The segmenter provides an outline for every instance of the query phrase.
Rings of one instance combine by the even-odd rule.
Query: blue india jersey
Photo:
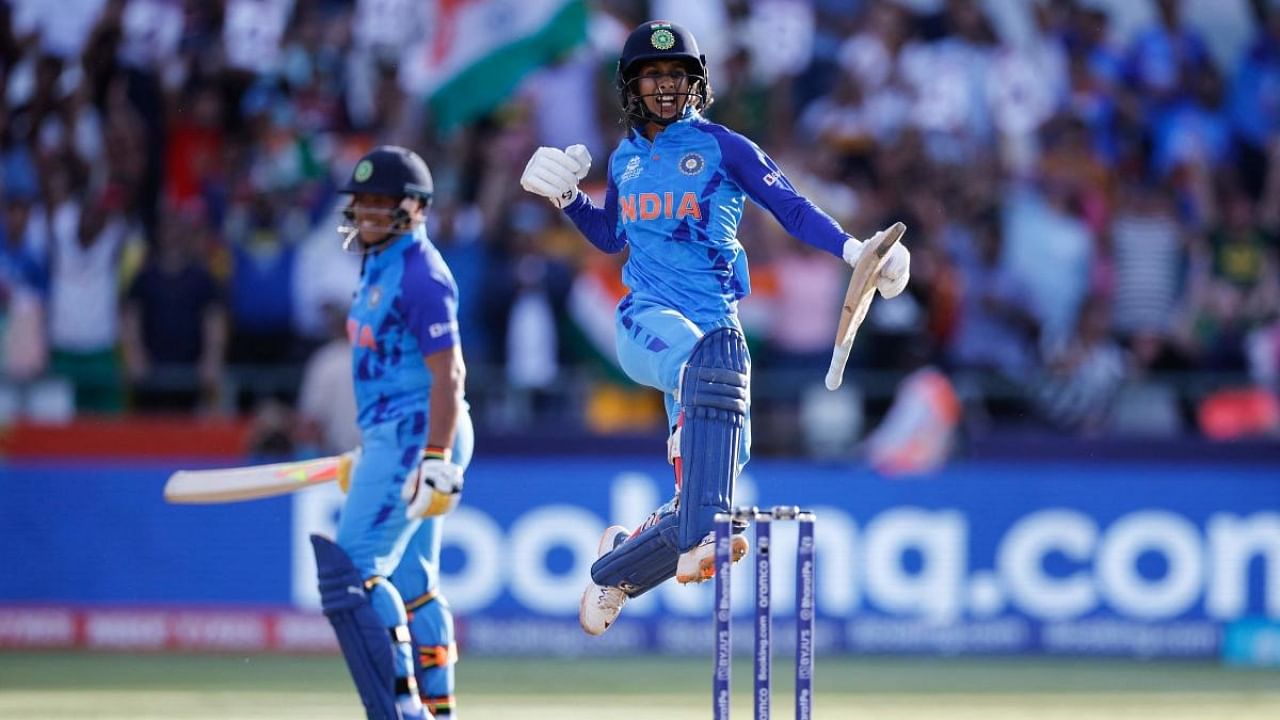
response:
[[[348,316],[347,330],[353,349],[353,372],[359,424],[363,430],[417,412],[426,413],[432,379],[423,357],[458,344],[457,289],[452,273],[421,227],[392,240],[383,249],[365,256],[361,272],[361,281]]]
[[[769,211],[792,236],[840,257],[846,236],[839,224],[798,193],[765,151],[743,136],[690,111],[651,141],[633,129],[609,158],[608,182],[603,209],[595,206],[583,193],[564,210],[585,237],[597,247],[611,254],[629,246],[630,252],[622,277],[635,299],[672,307],[696,323],[713,322],[736,313],[736,302],[750,292],[747,257],[736,235],[747,198]]]

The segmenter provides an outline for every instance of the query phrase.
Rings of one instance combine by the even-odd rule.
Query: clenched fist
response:
[[[529,192],[546,198],[558,207],[562,209],[574,201],[578,193],[578,182],[588,174],[591,163],[590,154],[584,145],[576,144],[564,150],[551,147],[539,147],[534,153],[527,164],[520,181],[522,188]]]

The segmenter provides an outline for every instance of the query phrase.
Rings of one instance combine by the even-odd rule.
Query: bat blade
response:
[[[300,461],[230,468],[197,470],[180,470],[171,475],[164,488],[165,501],[175,504],[207,504],[242,501],[277,496],[349,476],[354,459],[354,450],[340,455]]]
[[[856,334],[868,311],[875,292],[875,279],[889,252],[895,244],[899,242],[905,233],[907,227],[901,222],[896,222],[882,234],[870,240],[854,267],[844,301],[836,334],[832,357],[825,379],[825,385],[830,390],[836,390],[842,383],[844,369]]]

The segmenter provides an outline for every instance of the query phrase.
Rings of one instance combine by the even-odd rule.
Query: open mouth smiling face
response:
[[[648,111],[654,115],[663,118],[673,118],[682,113],[687,103],[692,82],[683,64],[676,61],[661,61],[647,64],[641,69],[638,78],[637,94],[642,98]]]

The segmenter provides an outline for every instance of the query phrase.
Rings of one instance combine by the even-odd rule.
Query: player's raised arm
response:
[[[713,132],[722,151],[723,163],[730,176],[754,202],[768,210],[793,237],[826,251],[854,266],[861,255],[863,243],[844,231],[836,221],[798,192],[773,160],[757,145],[741,135],[718,126]],[[902,292],[909,279],[910,253],[902,243],[894,245],[878,274],[876,284],[884,298],[893,297]]]
[[[620,252],[627,242],[618,230],[617,195],[616,185],[610,177],[604,208],[597,208],[586,195],[578,189],[578,183],[589,173],[591,157],[585,146],[578,144],[563,150],[545,146],[537,149],[528,163],[521,178],[521,185],[527,192],[547,198],[552,204],[564,211],[588,241],[604,252],[613,253]]]

